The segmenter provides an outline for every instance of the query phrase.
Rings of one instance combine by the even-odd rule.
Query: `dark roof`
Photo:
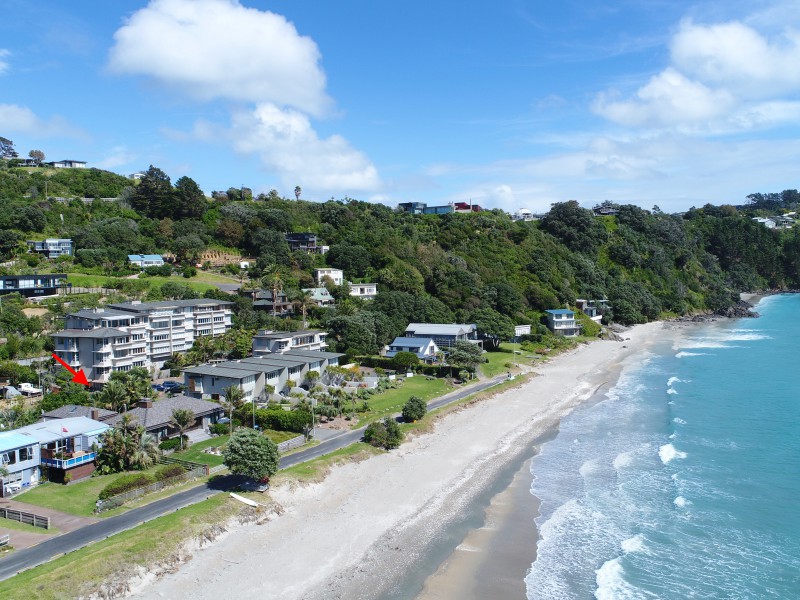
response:
[[[100,309],[84,309],[70,314],[69,316],[81,317],[93,319],[98,319],[110,317],[121,317],[131,319],[131,313],[123,311],[106,308]]]
[[[87,338],[99,338],[123,336],[127,336],[131,334],[116,328],[103,327],[89,330],[75,329],[67,329],[51,334],[54,337]]]
[[[134,312],[148,312],[152,310],[156,310],[170,308],[178,308],[198,306],[220,305],[222,306],[234,304],[230,301],[199,298],[201,299],[172,300],[168,301],[148,302],[135,303],[131,302],[111,304],[107,306],[123,311]]]
[[[106,421],[118,415],[116,412],[100,408],[96,408],[71,404],[68,404],[51,411],[42,414],[45,419],[61,419],[75,417],[84,417],[93,418],[99,421]],[[97,417],[92,417],[92,411],[97,411]]]
[[[124,414],[128,414],[147,430],[157,429],[166,425],[170,424],[173,411],[179,409],[187,409],[192,411],[196,417],[203,416],[219,411],[223,411],[223,407],[216,403],[180,395],[171,398],[167,398],[153,402],[152,407],[146,408],[138,407],[118,415],[114,418],[107,421],[108,425],[115,426]]]
[[[282,332],[276,331],[270,332],[268,333],[262,330],[257,333],[254,337],[258,338],[275,339],[281,339],[297,337],[305,335],[319,334],[323,334],[327,335],[327,332],[320,330],[303,330]]]

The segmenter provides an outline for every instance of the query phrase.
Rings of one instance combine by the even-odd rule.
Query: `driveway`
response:
[[[66,533],[81,528],[98,521],[97,518],[82,517],[68,514],[59,511],[5,498],[0,498],[0,508],[4,508],[32,513],[45,517],[49,517],[51,526],[58,533],[49,533],[48,530],[40,529],[41,533],[35,533],[2,527],[4,519],[0,518],[0,535],[10,534],[10,544],[17,550],[30,547],[60,534]]]

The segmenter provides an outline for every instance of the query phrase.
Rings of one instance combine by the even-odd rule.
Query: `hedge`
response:
[[[133,474],[123,475],[110,483],[99,493],[99,500],[105,500],[113,496],[142,487],[153,484],[155,480],[151,475],[144,473],[135,473]]]
[[[263,429],[270,429],[280,431],[287,431],[299,433],[303,433],[306,425],[310,424],[311,420],[311,413],[304,411],[287,411],[280,408],[274,409],[259,409],[255,411],[256,423]]]
[[[167,439],[159,443],[159,449],[164,450],[172,450],[177,449],[181,447],[181,440],[179,437]],[[183,437],[184,441],[184,446],[188,446],[188,437],[184,435]]]
[[[156,482],[185,476],[186,472],[185,468],[179,464],[168,464],[170,465],[165,465],[156,470],[155,475]]]

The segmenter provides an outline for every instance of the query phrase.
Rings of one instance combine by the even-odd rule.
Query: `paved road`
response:
[[[144,506],[47,540],[35,546],[15,552],[0,561],[0,581],[7,579],[22,571],[32,568],[55,558],[134,527],[146,522],[239,486],[245,479],[241,477],[230,475],[217,478],[211,483],[198,486]],[[311,448],[280,458],[280,468],[287,468],[319,457],[359,441],[362,437],[365,427],[356,430],[346,431]],[[436,409],[493,386],[505,379],[505,375],[471,385],[445,395],[429,403],[429,410]]]

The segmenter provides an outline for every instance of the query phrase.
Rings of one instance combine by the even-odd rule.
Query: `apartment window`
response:
[[[146,364],[145,363],[144,361],[137,361],[133,363],[134,368],[135,367],[142,367]]]
[[[216,316],[212,319],[216,323],[222,322],[224,319],[224,317],[220,316]]]
[[[205,317],[207,318],[198,318],[197,320],[197,324],[207,324],[211,322],[211,318]]]
[[[183,326],[183,320],[173,320],[172,322],[172,326],[174,327],[178,327]]]
[[[153,341],[157,341],[166,340],[170,338],[169,334],[160,334],[152,336]]]
[[[169,321],[159,321],[157,322],[153,322],[150,326],[154,329],[159,329],[168,328],[169,326]]]
[[[132,366],[130,365],[123,365],[125,366],[120,366],[113,369],[116,371],[121,371],[123,372],[128,371],[132,369]]]
[[[135,334],[131,336],[131,339],[134,341],[144,340],[144,334]]]
[[[12,451],[0,454],[0,463],[5,465],[16,464],[16,452],[12,450]]]
[[[19,458],[20,462],[34,459],[33,458],[33,447],[29,447],[25,448],[19,448]]]

